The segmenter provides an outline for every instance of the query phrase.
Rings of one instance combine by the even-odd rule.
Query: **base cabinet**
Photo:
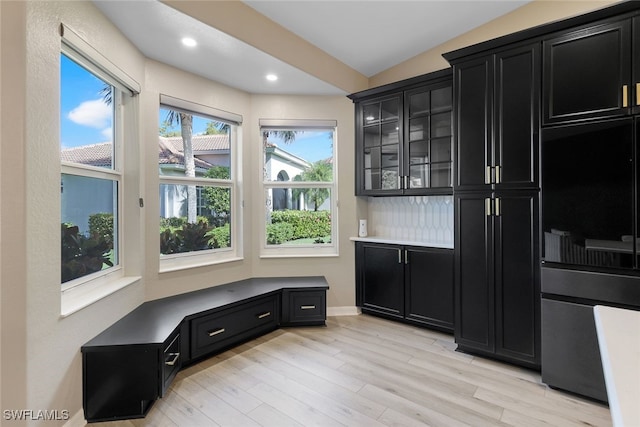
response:
[[[453,251],[449,249],[432,248],[362,242],[356,242],[357,300],[357,304],[365,313],[383,316],[449,332],[453,332]]]
[[[542,298],[542,321],[543,335],[542,358],[542,381],[550,386],[566,390],[606,402],[607,394],[592,305]]]
[[[324,277],[255,278],[204,289],[144,303],[82,346],[83,384],[83,404],[85,419],[89,422],[111,421],[145,417],[155,401],[163,396],[178,372],[182,367],[283,326],[306,325],[324,325],[326,318],[326,292],[328,285]]]
[[[163,345],[119,346],[110,346],[91,349],[83,349],[83,405],[86,419],[91,422],[144,417],[156,399],[162,396],[181,367],[180,340],[179,330],[176,330]]]

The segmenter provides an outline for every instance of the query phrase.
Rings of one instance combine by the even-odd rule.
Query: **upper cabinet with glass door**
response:
[[[450,69],[437,72],[354,94],[349,96],[356,103],[356,195],[369,196],[416,194],[444,194],[452,192],[452,85]]]

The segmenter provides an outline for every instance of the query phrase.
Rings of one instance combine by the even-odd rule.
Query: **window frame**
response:
[[[338,179],[337,138],[338,132],[336,120],[294,119],[259,119],[259,129],[261,156],[260,163],[261,169],[260,180],[262,207],[260,225],[260,258],[298,258],[331,257],[339,256],[339,222]],[[288,246],[290,245],[268,245],[267,240],[267,234],[266,230],[268,213],[267,211],[269,190],[278,189],[293,189],[296,188],[326,188],[330,190],[331,243]],[[266,158],[262,138],[264,131],[323,131],[332,132],[332,162],[333,168],[332,181],[267,181],[265,176],[266,166],[265,162]]]
[[[159,109],[167,109],[194,115],[229,125],[230,161],[230,180],[212,178],[175,176],[158,174],[159,180],[158,185],[192,185],[206,187],[218,187],[230,189],[231,206],[230,225],[231,246],[227,248],[220,248],[171,254],[161,254],[158,245],[159,267],[159,273],[175,271],[203,266],[243,260],[243,208],[241,179],[242,175],[241,150],[242,116],[204,105],[163,94],[160,94]]]
[[[125,206],[126,194],[136,190],[128,187],[126,175],[127,171],[125,152],[125,140],[134,139],[137,132],[137,95],[141,92],[139,84],[68,27],[61,23],[60,29],[61,41],[59,57],[61,62],[62,54],[114,88],[112,96],[113,116],[112,130],[113,145],[111,169],[60,160],[60,176],[69,175],[110,180],[116,183],[117,189],[114,201],[117,205],[114,210],[114,236],[117,246],[118,263],[112,267],[71,280],[61,284],[61,316],[65,317],[139,280],[140,276],[129,274],[137,269],[125,263],[128,247],[125,243],[124,230],[129,222],[135,222],[133,218],[125,219],[125,214],[128,210]],[[61,198],[58,209],[62,208]],[[134,154],[131,161],[136,162]]]

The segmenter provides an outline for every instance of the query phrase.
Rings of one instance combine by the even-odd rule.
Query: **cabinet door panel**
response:
[[[539,364],[538,356],[539,352],[539,263],[537,239],[538,231],[537,223],[538,193],[498,197],[499,213],[495,218],[496,250],[495,260],[496,276],[496,352],[504,356],[517,359],[527,363]]]
[[[540,79],[540,44],[535,44],[496,54],[496,112],[495,157],[494,164],[500,168],[495,179],[498,181],[497,187],[538,187],[537,171],[538,135],[539,116],[538,112]]]
[[[417,248],[408,248],[406,254],[406,289],[405,298],[406,318],[424,324],[441,328],[447,331],[453,331],[453,251],[441,249]]]
[[[640,17],[636,17],[633,19],[632,30],[632,56],[633,60],[632,67],[632,79],[631,83],[634,90],[631,91],[633,97],[630,104],[634,106],[633,111],[634,114],[640,114]]]
[[[456,89],[456,123],[455,127],[456,149],[456,174],[454,185],[458,190],[485,188],[486,167],[490,165],[492,89],[492,58],[481,58],[483,59],[466,62],[455,66]]]
[[[631,20],[624,20],[590,27],[544,41],[544,120],[545,124],[625,114],[628,109],[623,104],[623,86],[630,84],[631,62]]]
[[[456,219],[455,266],[456,270],[455,283],[455,340],[460,346],[492,352],[494,348],[494,311],[492,243],[493,234],[492,229],[492,218],[487,215],[486,204],[490,194],[464,194],[456,196]]]
[[[359,269],[360,278],[361,305],[363,309],[370,309],[390,316],[403,318],[404,314],[404,265],[402,261],[402,253],[400,247],[391,245],[387,246],[378,244],[374,245],[362,244],[358,257],[361,262]]]

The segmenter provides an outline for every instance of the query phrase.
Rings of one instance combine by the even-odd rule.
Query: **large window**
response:
[[[260,120],[263,155],[263,179],[264,203],[263,256],[309,256],[332,255],[337,253],[337,197],[335,145],[335,121],[264,120]]]
[[[122,157],[120,147],[118,110],[122,99],[122,91],[104,76],[98,76],[91,64],[70,50],[63,51],[61,58],[61,115],[60,122],[61,187],[61,281],[64,289],[84,282],[90,278],[118,269],[120,265],[120,205],[122,186]]]
[[[195,255],[197,264],[228,260],[239,256],[238,231],[239,216],[238,191],[235,178],[238,173],[235,162],[237,121],[213,115],[215,110],[164,96],[159,110],[158,163],[160,178],[159,194],[160,204],[160,243],[161,269],[171,269],[193,265]]]

